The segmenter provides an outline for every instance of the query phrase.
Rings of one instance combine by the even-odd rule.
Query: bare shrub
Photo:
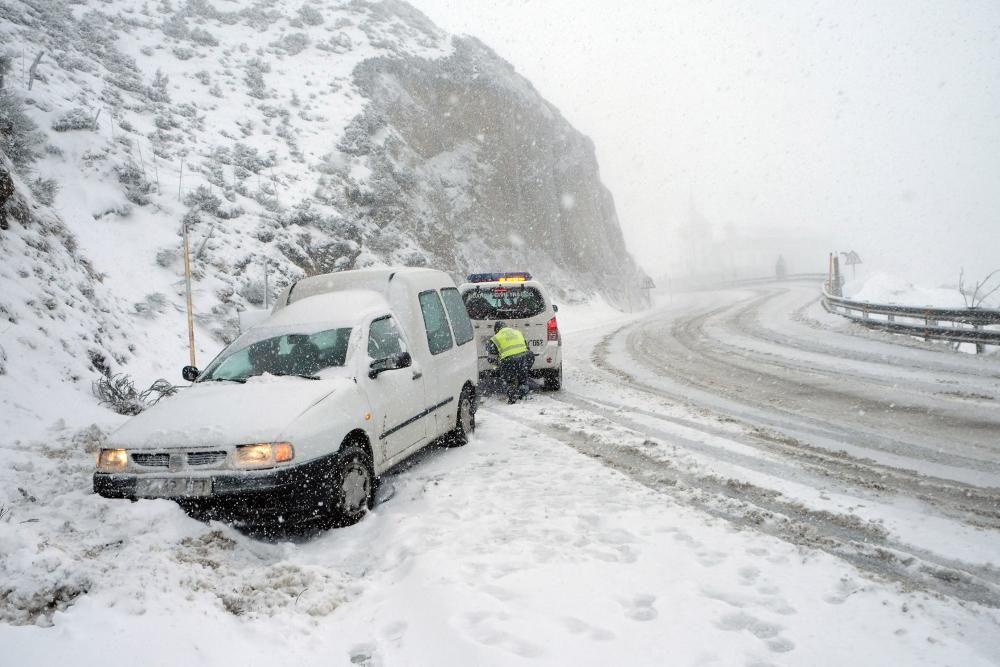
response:
[[[982,281],[974,281],[974,285],[971,289],[967,287],[964,282],[964,267],[960,272],[958,289],[962,296],[967,308],[978,308],[982,306],[985,300],[1000,290],[1000,280],[990,289],[989,284],[992,279],[1000,273],[1000,269],[997,269],[988,274]]]
[[[104,375],[92,385],[92,392],[101,405],[107,406],[119,414],[128,415],[135,415],[154,405],[161,399],[176,393],[177,388],[165,379],[158,379],[148,388],[142,391],[136,389],[132,378],[124,372],[112,375]]]

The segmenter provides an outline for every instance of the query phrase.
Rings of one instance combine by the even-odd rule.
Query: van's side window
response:
[[[390,315],[371,322],[368,346],[368,357],[373,360],[383,359],[397,353],[406,351],[405,343],[397,326]]]
[[[443,305],[436,291],[430,290],[419,294],[419,301],[421,308],[429,347],[431,354],[438,354],[451,348],[453,344],[452,335]]]
[[[441,290],[441,295],[445,305],[454,333],[455,341],[457,345],[462,345],[471,340],[474,336],[474,331],[463,301],[456,288],[446,288]]]

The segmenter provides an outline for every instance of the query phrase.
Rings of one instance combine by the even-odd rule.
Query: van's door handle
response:
[[[423,375],[421,371],[417,371],[413,373],[412,378],[414,380],[420,379]]]

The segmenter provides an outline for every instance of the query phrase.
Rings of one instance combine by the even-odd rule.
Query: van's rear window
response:
[[[474,289],[464,292],[463,297],[469,317],[474,320],[491,320],[522,319],[537,316],[545,311],[546,306],[543,296],[537,288],[526,286],[497,286],[499,287]]]

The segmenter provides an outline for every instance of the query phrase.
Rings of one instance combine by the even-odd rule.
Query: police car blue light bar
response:
[[[491,273],[478,273],[467,275],[467,282],[472,283],[495,282],[524,282],[532,279],[531,274],[527,272],[506,272],[502,273],[495,272]]]

